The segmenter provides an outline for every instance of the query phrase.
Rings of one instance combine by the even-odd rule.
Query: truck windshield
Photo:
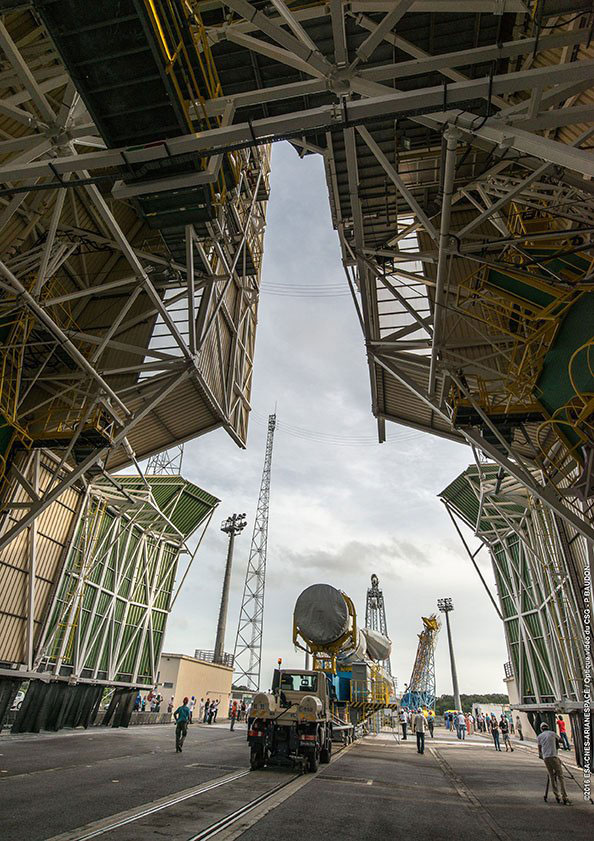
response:
[[[309,674],[301,674],[297,673],[293,674],[283,673],[281,676],[281,689],[284,691],[293,691],[311,693],[316,691],[317,687],[317,676]]]

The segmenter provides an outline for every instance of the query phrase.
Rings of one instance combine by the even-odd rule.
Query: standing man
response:
[[[571,805],[567,795],[564,783],[561,762],[558,757],[557,752],[559,740],[554,732],[550,730],[547,724],[544,721],[541,725],[541,732],[537,738],[538,749],[539,757],[545,762],[554,794],[558,803],[560,803],[562,798],[564,805]]]
[[[427,720],[428,727],[432,740],[434,737],[435,714],[434,710],[430,710]]]
[[[195,696],[192,696],[189,702],[190,715],[189,722],[189,723],[193,723],[193,715],[195,707],[196,701]]]
[[[457,717],[457,734],[459,739],[465,740],[466,730],[467,728],[466,723],[466,719],[463,712],[460,712]]]
[[[506,716],[502,714],[500,722],[500,729],[503,736],[505,747],[506,753],[509,750],[513,751],[510,734],[510,730],[509,723]]]
[[[220,699],[217,699],[214,703],[214,707],[213,722],[216,723],[217,716],[220,702]]]
[[[174,717],[176,724],[176,752],[182,752],[183,743],[187,734],[187,729],[190,718],[190,709],[188,705],[188,699],[186,696],[183,700],[183,704],[174,712]]]
[[[424,747],[425,733],[428,728],[427,721],[422,712],[418,710],[413,719],[413,730],[416,734],[417,746],[417,752],[420,754],[424,754]]]
[[[561,715],[559,715],[557,719],[557,724],[559,731],[559,735],[563,745],[563,749],[569,751],[570,747],[566,730],[566,725]]]
[[[402,736],[403,740],[407,740],[407,714],[405,710],[401,708],[399,715],[402,731]]]
[[[210,702],[211,703],[209,698],[207,698],[205,704],[204,712],[203,723],[209,723]]]
[[[233,701],[230,712],[230,730],[233,731],[238,714],[238,706],[237,701]]]
[[[516,717],[516,731],[520,741],[524,740],[522,727],[522,723],[520,718],[518,714]]]

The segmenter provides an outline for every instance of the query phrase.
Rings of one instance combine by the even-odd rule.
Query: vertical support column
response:
[[[33,669],[35,625],[34,619],[35,615],[35,592],[36,570],[37,528],[37,519],[34,519],[28,529],[28,546],[29,558],[28,581],[28,601],[27,624],[27,649],[26,658],[27,668],[30,672]],[[36,450],[33,457],[33,479],[32,486],[34,491],[38,496],[39,488],[40,451]]]
[[[436,284],[434,304],[434,321],[432,351],[430,365],[428,388],[428,394],[432,397],[435,391],[437,361],[440,350],[442,310],[444,303],[444,288],[446,280],[449,246],[449,238],[451,211],[455,173],[456,152],[460,131],[449,125],[444,134],[446,141],[446,152],[444,168],[443,193],[441,215],[439,241],[438,263],[436,275]]]

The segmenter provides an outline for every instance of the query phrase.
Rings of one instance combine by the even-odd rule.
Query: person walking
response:
[[[466,719],[463,712],[460,712],[457,718],[457,721],[458,739],[465,740],[466,731],[467,727],[466,723]]]
[[[432,709],[429,713],[427,720],[427,723],[431,738],[434,739],[435,714]]]
[[[491,724],[490,729],[493,739],[495,750],[501,752],[500,739],[500,732],[498,723],[496,718],[494,716],[491,720]]]
[[[522,741],[524,740],[523,734],[522,723],[520,718],[518,714],[516,717],[516,732],[521,742]]]
[[[413,731],[416,735],[417,745],[417,752],[420,754],[424,754],[424,749],[425,733],[428,729],[427,720],[420,709],[413,718]]]
[[[209,720],[210,705],[211,703],[209,698],[207,698],[205,703],[204,712],[203,723],[207,723]]]
[[[176,723],[176,729],[175,733],[176,743],[176,752],[182,752],[183,743],[187,734],[187,729],[190,718],[190,709],[188,705],[188,698],[184,696],[183,703],[174,713],[174,719]]]
[[[509,723],[506,716],[502,715],[499,725],[501,733],[503,737],[506,752],[514,750],[511,742],[510,729]]]
[[[238,708],[237,701],[233,701],[230,711],[230,730],[233,732],[238,713]]]
[[[569,751],[570,747],[566,730],[566,725],[561,715],[559,715],[557,719],[557,725],[559,730],[559,734],[563,747],[563,749]]]
[[[407,726],[408,722],[406,710],[401,708],[399,716],[402,732],[402,739],[407,741]]]
[[[558,803],[562,801],[564,805],[570,805],[564,782],[562,764],[557,754],[560,741],[554,732],[550,730],[548,724],[544,722],[540,726],[541,732],[537,738],[538,750],[539,756],[544,762],[547,768],[552,789]]]

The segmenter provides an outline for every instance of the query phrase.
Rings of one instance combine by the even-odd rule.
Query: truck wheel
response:
[[[312,773],[316,773],[318,769],[319,759],[317,750],[315,750],[310,753],[309,758],[309,771]]]
[[[260,769],[264,767],[264,753],[262,747],[252,747],[250,755],[250,764],[251,770],[256,770]]]
[[[332,743],[333,742],[329,741],[326,747],[322,748],[320,755],[320,764],[328,764],[330,761],[332,750]]]

